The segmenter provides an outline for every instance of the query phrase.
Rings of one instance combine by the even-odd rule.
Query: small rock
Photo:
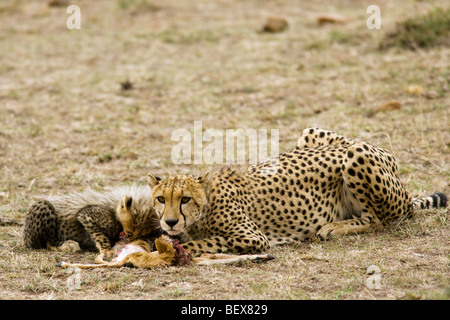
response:
[[[125,81],[120,83],[121,87],[121,89],[125,91],[126,90],[131,90],[133,87],[133,83],[129,80],[128,79]]]
[[[335,23],[344,24],[346,21],[345,17],[341,16],[343,15],[335,14],[322,14],[317,17],[317,21],[319,25],[323,25],[327,23]]]
[[[289,25],[286,19],[282,17],[276,16],[271,16],[269,17],[268,17],[264,26],[263,27],[263,31],[268,32],[275,33],[280,32],[286,29]]]
[[[423,88],[421,86],[417,85],[410,85],[404,89],[405,92],[411,94],[423,95],[425,92]]]
[[[440,94],[436,91],[434,90],[430,90],[425,93],[425,97],[429,99],[434,99],[439,98]]]
[[[69,0],[49,0],[47,3],[48,6],[51,7],[66,7],[70,5]]]
[[[135,286],[140,287],[142,289],[144,288],[143,279],[142,278],[138,280],[140,281],[133,282],[132,285]]]
[[[389,102],[384,104],[380,106],[377,110],[377,112],[381,112],[397,110],[401,109],[402,106],[400,102],[396,101],[391,101]]]

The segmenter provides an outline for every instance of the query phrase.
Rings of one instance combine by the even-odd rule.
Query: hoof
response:
[[[271,254],[267,254],[267,260],[273,260],[276,258]]]
[[[273,255],[269,254],[264,254],[266,255],[258,256],[256,257],[256,261],[260,262],[269,261],[275,259],[275,257]]]

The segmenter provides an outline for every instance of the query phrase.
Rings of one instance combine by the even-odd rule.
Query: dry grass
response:
[[[203,129],[253,128],[280,129],[280,151],[292,149],[303,127],[317,126],[362,139],[391,150],[400,162],[401,177],[411,194],[415,196],[441,191],[449,194],[450,159],[449,92],[449,47],[437,47],[413,52],[395,47],[380,53],[378,46],[384,35],[406,14],[411,17],[434,7],[443,7],[446,1],[420,2],[378,1],[382,17],[382,30],[366,29],[366,7],[373,3],[347,0],[326,5],[322,2],[262,1],[91,1],[76,1],[82,11],[82,30],[67,30],[65,7],[46,7],[46,1],[5,0],[0,3],[0,215],[0,297],[7,299],[426,299],[449,299],[449,239],[448,210],[421,212],[414,218],[381,232],[271,249],[277,259],[266,264],[247,263],[238,266],[172,268],[157,270],[122,269],[82,271],[80,289],[70,290],[66,284],[72,273],[54,267],[57,260],[92,261],[94,254],[64,254],[24,249],[21,239],[21,226],[12,224],[7,219],[23,221],[30,204],[43,195],[63,193],[88,187],[101,190],[116,185],[144,181],[147,172],[163,175],[176,172],[198,173],[211,168],[205,165],[174,166],[171,161],[171,131],[180,128],[193,129],[193,121],[203,120]],[[261,29],[266,17],[273,14],[287,17],[290,25],[283,33],[265,34]],[[381,269],[381,290],[371,290],[366,287],[367,269],[372,264]],[[315,18],[322,13],[339,13],[347,18],[347,23],[318,25]],[[399,101],[402,108],[388,112],[373,112],[389,101]],[[421,97],[403,91],[409,85],[419,85],[426,91]]]

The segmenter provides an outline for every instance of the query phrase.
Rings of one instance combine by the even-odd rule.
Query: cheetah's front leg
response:
[[[199,256],[205,253],[224,253],[232,251],[232,245],[223,237],[214,237],[200,240],[195,240],[183,243],[181,245],[184,249],[188,251],[195,257]]]
[[[229,231],[229,235],[225,236],[215,236],[199,240],[190,241],[182,244],[183,248],[191,252],[194,257],[202,255],[204,253],[225,253],[244,254],[261,253],[269,249],[270,245],[267,238],[249,218],[245,217],[237,227]]]
[[[268,240],[262,241],[253,240],[245,239],[234,237],[230,238],[218,237],[215,237],[206,239],[190,241],[181,245],[185,249],[192,253],[193,257],[197,257],[205,253],[223,253],[244,254],[261,253],[267,250],[270,246]]]
[[[90,235],[94,241],[96,246],[99,251],[105,258],[109,259],[114,257],[114,251],[112,248],[111,239],[107,236],[108,232],[108,229],[117,229],[117,236],[119,233],[119,223],[105,217],[105,209],[99,206],[88,206],[79,211],[77,219],[83,225],[86,230]]]

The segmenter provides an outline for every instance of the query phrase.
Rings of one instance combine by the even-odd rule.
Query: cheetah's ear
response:
[[[158,185],[161,180],[161,178],[153,176],[153,175],[149,173],[147,174],[148,178],[148,184],[150,187],[151,188],[156,187],[154,186]]]
[[[206,172],[204,175],[197,178],[196,181],[202,184],[203,184],[209,180],[210,172]]]
[[[122,200],[122,206],[128,210],[132,209],[131,208],[132,202],[133,201],[131,196],[125,195]]]

